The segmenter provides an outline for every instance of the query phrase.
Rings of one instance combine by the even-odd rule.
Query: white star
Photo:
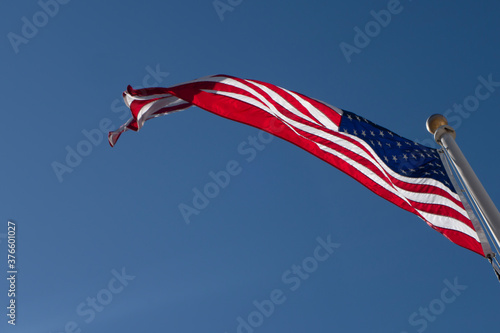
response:
[[[366,136],[366,131],[364,130],[362,130],[361,134],[364,136]]]
[[[384,132],[382,131],[380,131],[379,135],[382,137],[384,137]]]
[[[397,161],[397,157],[393,155],[392,158],[394,161]]]
[[[372,131],[370,131],[370,134],[373,136],[375,136],[375,133]]]
[[[352,116],[349,114],[347,114],[347,116],[349,120],[353,120]]]
[[[384,160],[385,158],[386,162],[389,162],[389,158],[388,160],[387,156],[384,156]]]
[[[403,154],[403,158],[405,159],[406,162],[408,159],[408,158],[406,154]]]
[[[402,147],[402,144],[399,142],[397,142],[397,144],[398,148]]]
[[[378,145],[381,147],[382,147],[382,143],[379,141],[377,141]]]

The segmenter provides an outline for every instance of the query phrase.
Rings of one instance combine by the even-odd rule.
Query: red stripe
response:
[[[294,91],[291,91],[307,101],[327,117],[335,124],[338,126],[340,126],[342,116],[334,110],[322,103],[316,100],[310,98]],[[256,82],[260,84],[264,85],[278,94],[285,99],[296,108],[303,113],[307,115],[311,118],[316,119],[309,111],[300,104],[296,100],[293,96],[289,95],[284,89],[265,82],[253,80],[244,80],[250,82]]]
[[[431,225],[428,223],[432,228],[442,234],[452,242],[458,245],[477,253],[482,256],[485,256],[481,243],[478,242],[473,238],[465,234],[455,230],[441,228]]]

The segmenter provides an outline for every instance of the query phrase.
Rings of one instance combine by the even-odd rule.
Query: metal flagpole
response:
[[[497,245],[500,245],[500,213],[481,183],[455,141],[456,133],[454,129],[448,125],[447,119],[442,115],[436,114],[429,117],[427,121],[427,130],[434,135],[435,141],[439,144],[446,150],[464,182],[475,203],[483,215]]]

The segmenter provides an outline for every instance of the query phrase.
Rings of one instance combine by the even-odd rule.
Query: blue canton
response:
[[[447,174],[436,149],[428,147],[422,145],[402,137],[370,121],[351,112],[344,111],[339,130],[341,132],[356,136],[366,142],[386,164],[393,171],[403,176],[418,178],[432,178],[444,184],[454,192],[455,191]]]

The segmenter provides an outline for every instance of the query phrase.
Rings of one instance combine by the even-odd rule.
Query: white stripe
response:
[[[203,81],[209,82],[217,82],[241,89],[246,91],[259,100],[260,104],[264,104],[268,108],[264,108],[266,112],[270,113],[278,118],[278,113],[272,102],[271,102],[259,93],[254,89],[246,84],[231,78],[221,77],[214,76],[216,77],[206,77]],[[248,103],[248,96],[243,95],[235,93],[229,93],[218,90],[213,90],[205,89],[207,90],[202,89],[203,91],[210,92],[216,94],[230,96],[229,94],[236,94],[232,96],[242,96],[238,99]],[[262,107],[256,106],[262,109]],[[306,115],[302,115],[303,118]],[[196,81],[201,81],[201,79]],[[249,103],[253,105],[253,103]]]
[[[458,231],[467,235],[473,238],[478,242],[480,242],[478,237],[476,231],[471,228],[465,224],[451,217],[438,215],[433,214],[417,210],[424,218],[435,226],[441,228]]]
[[[338,126],[319,110],[306,100],[289,90],[276,86],[275,87],[282,90],[284,92],[289,94],[294,98],[315,117],[317,121],[313,120],[305,114],[301,112],[294,107],[280,95],[264,85],[258,82],[251,80],[244,80],[257,86],[273,98],[271,100],[276,102],[295,115],[318,125],[321,124],[326,127],[336,131],[338,130]],[[270,101],[258,93],[251,87],[231,78],[223,78],[221,81],[221,77],[210,77],[205,80],[209,82],[217,82],[245,90],[254,96],[258,96],[260,100],[265,102],[272,110],[276,110]],[[342,109],[334,108],[337,113],[342,114]],[[215,93],[214,89],[209,91]]]
[[[220,95],[232,98],[246,103],[254,106],[257,108],[264,110],[269,113],[270,113],[275,116],[277,116],[271,112],[266,105],[263,104],[258,100],[254,98],[236,93],[217,90],[213,90],[201,89],[201,91],[202,91],[216,95]]]
[[[334,123],[322,112],[316,108],[306,100],[305,100],[298,95],[291,91],[287,91],[292,95],[305,107],[311,112],[316,119],[321,122],[321,124],[327,128],[332,129],[336,131],[338,131],[338,126]],[[338,113],[338,108],[333,109]]]
[[[183,103],[187,103],[187,102],[179,98],[173,96],[153,101],[144,105],[140,110],[137,116],[137,120],[138,128],[141,129],[145,121],[154,113],[163,108],[178,105]],[[192,105],[190,104],[186,108]]]
[[[428,222],[437,227],[458,231],[468,235],[474,239],[478,240],[476,232],[464,223],[451,217],[433,214],[419,210],[412,206],[419,214],[425,218]],[[337,151],[323,145],[317,144],[321,149],[341,159],[346,161],[355,168],[379,185],[383,187],[407,202],[411,206],[407,199],[385,183],[385,180],[382,184],[375,180],[378,176],[369,169],[345,155]]]
[[[350,135],[348,136],[359,142],[372,153],[373,158],[363,150],[350,142],[311,127],[306,124],[300,123],[293,120],[280,113],[272,106],[274,113],[260,103],[249,103],[276,116],[277,112],[280,119],[284,120],[292,126],[300,129],[306,132],[323,138],[329,141],[340,145],[354,153],[367,159],[385,175],[389,174],[400,181],[414,184],[435,186],[440,188],[454,196],[456,195],[439,182],[431,178],[417,180],[414,178],[402,176],[396,173],[386,166],[386,165],[366,142],[354,136]],[[370,171],[371,177],[376,183],[405,200],[409,199],[413,201],[425,203],[437,203],[442,204],[451,208],[457,207],[456,211],[466,217],[465,211],[459,207],[452,201],[442,196],[433,195],[434,198],[439,198],[439,200],[422,201],[422,198],[427,198],[419,192],[408,191],[395,185],[389,180],[381,178],[374,173]],[[248,96],[238,94],[217,91],[213,93],[222,94],[239,100],[248,101]],[[404,191],[405,196],[396,190]],[[394,187],[386,185],[389,181]],[[308,140],[318,144],[313,140],[306,138]],[[432,196],[428,196],[430,199]]]
[[[409,198],[413,201],[425,204],[434,203],[438,204],[441,200],[442,196],[437,194],[417,192],[408,191],[395,185],[402,194]],[[455,203],[449,200],[445,205],[450,208],[456,211],[468,219],[466,211]]]
[[[278,119],[282,121],[283,124],[287,126],[298,135],[301,136],[292,125],[288,123],[285,119],[288,119],[280,113],[277,110],[271,103],[269,107],[250,97],[236,93],[216,90],[211,90],[201,89],[201,91],[218,95],[222,95],[228,97],[247,103],[256,107],[270,114]]]
[[[331,154],[343,160],[348,162],[348,164],[352,166],[360,172],[362,173],[375,183],[390,192],[407,202],[411,206],[407,198],[399,193],[393,184],[382,178],[370,169],[354,160],[346,155],[338,151],[324,145],[315,142],[322,150]],[[337,143],[341,145],[341,143]],[[345,148],[349,150],[349,148]],[[372,164],[374,163],[370,161]],[[380,166],[374,165],[378,167]]]
[[[253,96],[257,98],[261,103],[267,106],[266,111],[276,116],[278,114],[277,110],[272,103],[251,87],[241,82],[235,80],[231,78],[224,78],[224,80],[219,80],[216,78],[208,78],[210,82],[214,81],[238,88],[239,88],[248,92]],[[223,95],[227,93],[222,91],[217,90],[202,90],[205,91]],[[248,97],[240,94],[232,93],[228,94],[236,94],[233,96],[245,96],[241,98],[248,98]]]
[[[108,138],[109,143],[110,143],[113,147],[116,142],[117,139],[116,139],[120,134],[129,130],[127,127],[134,119],[135,118],[130,118],[126,123],[121,126],[116,130],[110,133],[110,135]]]
[[[261,84],[252,81],[253,83],[254,84],[266,92],[272,99],[272,100],[276,102],[292,113],[299,117],[317,125],[320,125],[319,121],[315,120],[312,119],[305,114],[301,112],[292,105],[281,96],[267,87]],[[309,108],[313,108],[311,104]]]
[[[411,184],[420,185],[427,185],[436,187],[441,189],[446,192],[452,197],[459,201],[458,195],[450,190],[450,189],[440,182],[432,178],[416,178],[404,176],[399,174],[395,172],[386,165],[369,145],[363,140],[353,135],[348,134],[344,133],[339,133],[342,135],[347,136],[356,141],[365,147],[373,155],[377,165],[381,165],[385,168],[380,171],[384,171],[400,181]],[[371,157],[363,153],[361,154],[368,159],[372,159]],[[357,149],[355,153],[358,153]],[[417,199],[413,201],[418,201]],[[352,149],[349,150],[353,151]]]
[[[351,135],[347,135],[360,143],[373,155],[373,157],[357,146],[350,142],[333,136],[333,141],[330,135],[325,133],[322,137],[328,141],[333,142],[366,159],[384,174],[388,177],[389,175],[403,182],[419,185],[428,185],[438,187],[450,194],[453,198],[457,195],[452,192],[441,183],[431,178],[414,178],[402,176],[395,172],[387,166],[367,143],[360,139]],[[420,202],[425,204],[429,203],[440,204],[447,206],[455,210],[466,218],[468,218],[464,209],[456,205],[456,203],[449,199],[440,195],[432,194],[424,194],[420,192],[416,192],[410,191],[393,183],[390,179],[381,178],[370,170],[370,178],[380,185],[389,190],[403,199],[408,199],[416,202]],[[388,182],[397,189],[397,193],[391,190],[392,187],[388,187],[383,184]]]
[[[127,106],[130,106],[133,100],[149,100],[153,99],[162,98],[172,97],[172,95],[167,93],[167,94],[150,95],[144,96],[140,96],[132,95],[127,91],[125,91],[124,99]]]

